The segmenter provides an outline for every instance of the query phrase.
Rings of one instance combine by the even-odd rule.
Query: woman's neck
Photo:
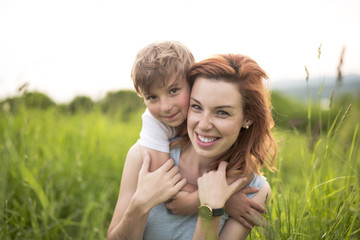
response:
[[[179,162],[180,173],[186,178],[189,183],[196,185],[197,179],[202,176],[205,172],[207,172],[210,165],[215,159],[212,159],[198,155],[196,151],[194,149],[190,143],[187,147],[181,149],[180,161]]]

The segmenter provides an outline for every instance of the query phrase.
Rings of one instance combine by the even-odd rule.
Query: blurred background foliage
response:
[[[87,96],[76,96],[69,104],[56,104],[50,97],[43,93],[37,91],[31,92],[24,91],[20,96],[14,97],[10,97],[0,101],[0,111],[9,111],[15,113],[19,110],[20,105],[27,108],[44,110],[53,108],[62,113],[67,114],[74,114],[82,112],[100,111],[105,114],[121,121],[129,121],[133,115],[145,109],[145,105],[142,99],[133,90],[120,90],[118,91],[108,92],[103,99],[96,101]],[[309,123],[313,131],[319,131],[328,129],[330,124],[336,117],[338,110],[343,109],[351,102],[354,106],[351,114],[357,116],[360,102],[360,94],[351,94],[343,93],[334,99],[327,99],[325,106],[324,101],[314,98],[311,103],[295,97],[293,98],[281,91],[275,90],[271,92],[272,112],[277,128],[296,130],[306,132],[309,125]]]
[[[141,115],[145,108],[143,101],[134,91],[124,90],[109,92],[101,99],[96,101],[86,96],[78,96],[68,103],[58,105],[46,94],[38,92],[29,92],[23,87],[17,96],[0,100],[0,239],[105,239],[108,226],[112,216],[118,193],[122,170],[128,149],[137,141],[141,127]],[[291,97],[291,91],[271,91],[272,111],[275,122],[274,134],[278,140],[279,152],[277,159],[278,172],[272,173],[265,170],[265,174],[272,188],[272,196],[267,215],[269,226],[264,228],[256,228],[252,231],[250,239],[360,239],[360,140],[358,132],[360,115],[360,91],[339,93],[335,87],[334,92],[321,95],[321,91],[305,91],[306,98]]]
[[[45,109],[53,108],[64,114],[75,114],[84,112],[99,111],[116,119],[122,121],[129,121],[132,115],[137,113],[141,110],[146,109],[142,99],[134,91],[128,90],[121,90],[112,92],[108,92],[104,98],[98,101],[93,100],[87,96],[77,96],[69,103],[56,104],[51,98],[44,93],[41,93],[37,91],[31,92],[27,92],[26,90],[18,96],[6,98],[0,102],[0,111],[9,111],[14,113],[19,112],[20,106],[32,109],[47,110]]]

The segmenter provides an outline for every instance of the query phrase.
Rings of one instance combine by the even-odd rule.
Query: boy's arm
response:
[[[266,212],[264,205],[260,204],[256,201],[247,197],[246,194],[259,192],[259,188],[249,187],[245,187],[236,193],[232,195],[225,205],[226,211],[231,217],[248,229],[252,229],[255,225],[258,226],[265,220],[262,214]]]
[[[230,240],[235,239],[237,240],[242,239],[246,239],[250,231],[251,230],[246,228],[237,221],[232,218],[231,218],[226,221],[226,222],[220,234],[219,239],[223,239]],[[270,186],[268,182],[265,182],[258,192],[256,194],[252,199],[255,202],[264,208],[265,208],[265,206],[268,202],[270,198],[271,192]],[[260,223],[260,221],[257,221],[261,224],[259,225],[263,225],[266,223],[264,222]]]
[[[142,146],[142,152],[144,152],[144,150],[148,151],[150,155],[152,160],[150,166],[149,171],[152,172],[154,171],[164,164],[170,158],[170,154],[165,152],[161,152],[147,147]]]
[[[166,126],[151,115],[148,109],[146,109],[142,116],[142,128],[140,134],[140,138],[137,143],[142,146],[143,150],[147,150],[150,154],[152,160],[150,168],[150,171],[154,171],[164,164],[170,157],[169,150],[170,141],[169,139],[174,132],[172,128]]]
[[[198,193],[197,186],[193,185],[194,184],[187,183],[175,196],[166,202],[166,205],[167,209],[171,210],[174,214],[185,216],[192,215],[196,214],[198,209],[199,203]]]
[[[264,217],[261,215],[266,211],[264,207],[252,199],[248,198],[246,194],[259,192],[259,188],[249,187],[245,187],[236,193],[232,195],[225,205],[226,211],[231,217],[240,223],[245,227],[251,229],[256,225],[258,226],[260,222],[264,220]],[[196,214],[198,209],[199,203],[198,193],[197,186],[187,183],[175,196],[166,202],[167,209],[171,210],[174,214],[186,216]],[[233,179],[228,181],[233,182]]]
[[[254,200],[247,197],[246,194],[259,192],[259,188],[249,187],[245,187],[236,193],[232,195],[225,205],[226,211],[231,217],[240,223],[246,228],[251,229],[256,225],[257,227],[264,219],[262,214],[266,212],[265,208],[260,204]],[[199,202],[197,186],[188,183],[181,191],[176,194],[173,198],[166,202],[166,207],[170,210],[175,214],[182,215],[192,215],[197,213]],[[234,180],[228,180],[232,182]]]

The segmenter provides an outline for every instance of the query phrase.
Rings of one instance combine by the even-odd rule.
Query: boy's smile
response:
[[[170,121],[174,119],[175,119],[178,114],[179,113],[176,113],[168,116],[164,116],[164,118]]]

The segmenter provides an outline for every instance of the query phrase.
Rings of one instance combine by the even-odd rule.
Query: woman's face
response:
[[[236,84],[218,80],[214,80],[200,77],[196,79],[191,92],[190,105],[188,116],[187,125],[189,137],[197,153],[204,157],[215,158],[215,159],[221,155],[231,147],[237,138],[241,128],[247,126],[244,117],[242,104],[242,97]]]

